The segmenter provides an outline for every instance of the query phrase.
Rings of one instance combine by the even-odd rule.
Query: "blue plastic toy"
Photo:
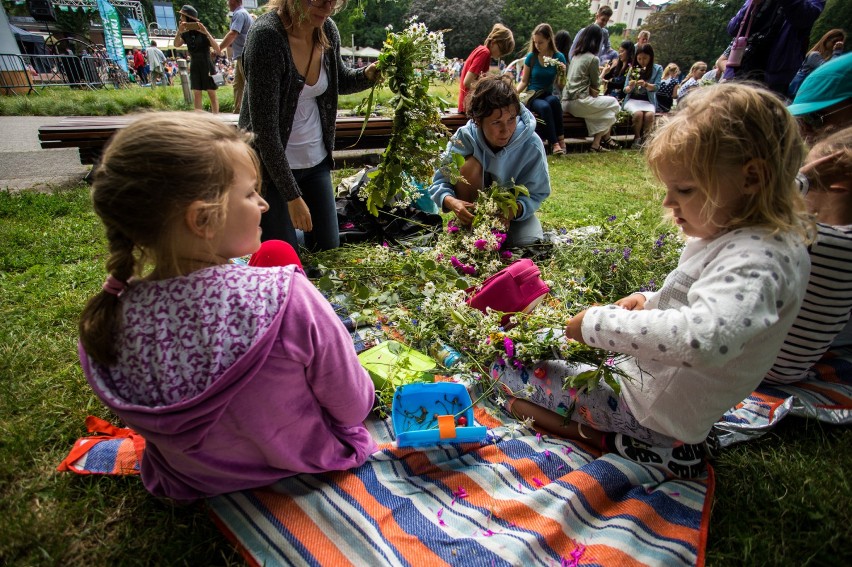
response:
[[[400,386],[395,391],[392,404],[392,421],[398,447],[415,447],[433,445],[444,443],[467,443],[483,441],[487,434],[487,427],[475,425],[471,399],[464,385],[458,383],[439,382],[435,383],[416,383]]]

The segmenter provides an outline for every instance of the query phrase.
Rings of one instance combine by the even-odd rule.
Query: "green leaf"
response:
[[[328,291],[333,290],[334,286],[333,282],[329,276],[323,276],[318,282],[317,286],[320,290],[324,291]]]

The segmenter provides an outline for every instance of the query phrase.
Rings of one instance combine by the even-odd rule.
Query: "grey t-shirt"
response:
[[[231,22],[229,30],[237,31],[238,35],[231,45],[233,52],[233,58],[238,58],[242,55],[248,33],[253,21],[246,8],[241,7],[232,13]]]

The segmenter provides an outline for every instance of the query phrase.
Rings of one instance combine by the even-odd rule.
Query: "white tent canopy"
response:
[[[355,50],[354,55],[359,57],[376,58],[380,55],[380,51],[376,49],[369,47],[360,48]]]

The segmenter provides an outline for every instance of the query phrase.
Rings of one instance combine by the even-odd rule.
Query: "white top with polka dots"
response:
[[[728,232],[714,239],[692,239],[688,241],[677,268],[669,274],[660,290],[648,295],[644,310],[630,311],[614,306],[594,307],[588,310],[582,325],[583,337],[588,344],[632,355],[622,366],[632,380],[622,380],[623,397],[637,420],[644,426],[688,443],[701,443],[720,416],[751,393],[771,366],[799,310],[805,291],[810,262],[805,245],[794,235],[774,234],[766,228],[750,227]]]

